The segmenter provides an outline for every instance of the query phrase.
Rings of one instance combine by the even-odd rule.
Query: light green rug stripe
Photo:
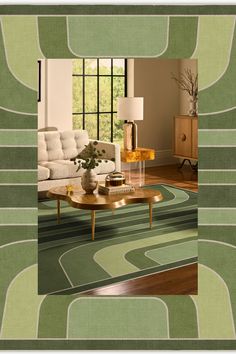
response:
[[[1,335],[0,338],[3,339],[7,338],[12,339],[16,338],[21,339],[37,338],[39,314],[39,307],[42,301],[45,296],[39,296],[37,292],[37,265],[33,265],[17,275],[14,279],[9,287],[7,292],[4,312]]]
[[[0,212],[0,224],[13,224],[11,225],[18,224],[37,224],[38,218],[37,213],[37,209],[22,209],[19,208],[15,209],[1,209]]]
[[[0,131],[0,145],[33,145],[37,146],[37,134],[36,132],[28,131]]]
[[[108,273],[113,277],[122,275],[134,272],[140,270],[125,259],[125,254],[136,248],[142,248],[146,246],[156,245],[170,241],[188,238],[189,237],[197,236],[197,230],[193,229],[184,230],[168,234],[155,236],[151,238],[132,241],[121,244],[109,246],[102,249],[96,252],[94,256],[94,260]]]
[[[29,183],[37,183],[37,171],[1,171],[0,169],[0,183],[10,183],[8,184],[15,183],[20,183],[24,184]]]
[[[137,56],[145,57],[146,56],[158,56],[166,49],[168,42],[168,16],[149,17],[141,16],[92,16],[92,17],[84,15],[83,17],[71,16],[68,17],[68,41],[69,47],[74,54],[84,57],[89,56],[95,57],[104,56],[130,57]]]
[[[211,184],[218,183],[226,183],[224,184],[231,183],[236,183],[236,170],[234,171],[229,171],[225,170],[221,171],[216,171],[212,170],[214,171],[198,171],[199,184],[200,183],[213,183]]]
[[[182,243],[176,245],[172,245],[160,248],[153,249],[149,251],[146,252],[145,255],[154,261],[159,263],[160,264],[167,264],[175,262],[181,260],[197,257],[198,253],[198,245],[197,240],[195,241],[190,241]]]
[[[226,339],[235,338],[234,324],[232,314],[231,304],[228,289],[223,279],[211,269],[200,264],[199,269],[198,282],[199,286],[198,295],[192,297],[196,305],[198,315],[199,335],[200,339]]]
[[[14,76],[29,87],[37,90],[38,81],[37,72],[37,60],[43,57],[39,47],[38,41],[37,18],[36,16],[2,16],[3,31],[8,65]]]
[[[198,58],[199,84],[199,88],[202,89],[214,83],[224,72],[227,67],[230,56],[232,36],[233,35],[235,18],[234,16],[200,16],[198,26],[198,40],[197,47],[192,58]]]
[[[212,209],[214,208],[207,209],[203,209],[199,208],[198,211],[198,222],[201,226],[201,224],[218,225],[224,224],[228,225],[236,223],[236,209],[224,209],[220,208]]]
[[[201,145],[214,145],[218,146],[223,145],[236,145],[236,131],[203,131],[199,130],[198,135],[198,144]]]
[[[70,338],[120,338],[124,339],[159,338],[169,338],[168,310],[164,303],[158,298],[131,298],[84,298],[76,299],[69,308],[68,313],[68,320],[67,337]]]

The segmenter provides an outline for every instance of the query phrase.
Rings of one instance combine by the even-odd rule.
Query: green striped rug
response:
[[[160,190],[164,197],[162,202],[153,205],[153,228],[149,229],[149,213],[147,204],[134,204],[115,210],[114,216],[110,210],[96,212],[96,224],[95,241],[91,242],[91,235],[90,212],[72,208],[66,202],[62,203],[62,216],[60,225],[57,224],[56,215],[56,204],[54,200],[39,202],[38,208],[39,212],[38,254],[39,274],[39,294],[53,293],[62,294],[72,294],[110,284],[147,275],[193,263],[197,261],[197,193],[192,192],[165,185],[156,185],[150,187]]]

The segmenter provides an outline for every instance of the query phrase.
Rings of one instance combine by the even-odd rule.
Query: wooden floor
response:
[[[166,271],[155,274],[145,276],[135,279],[130,280],[99,288],[81,293],[81,294],[86,295],[91,295],[95,296],[102,295],[193,295],[197,294],[197,263],[189,265]]]
[[[197,263],[179,268],[151,275],[141,277],[137,279],[125,281],[117,284],[100,288],[82,293],[88,295],[158,295],[197,294],[198,279],[197,272]],[[198,190],[198,180],[197,172],[192,170],[189,165],[184,165],[180,170],[177,165],[167,165],[169,166],[152,167],[146,168],[145,181],[146,186],[160,183],[167,184],[197,192]],[[138,171],[133,171],[131,174],[132,182],[138,182],[139,176]]]

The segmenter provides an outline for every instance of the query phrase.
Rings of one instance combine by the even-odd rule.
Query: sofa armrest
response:
[[[105,149],[105,153],[102,158],[109,159],[107,160],[115,159],[115,165],[116,171],[121,171],[121,166],[120,149],[120,145],[115,143],[107,142],[103,141],[91,140],[91,139],[88,141],[92,142],[97,141],[98,143],[99,144],[95,147],[99,150]]]

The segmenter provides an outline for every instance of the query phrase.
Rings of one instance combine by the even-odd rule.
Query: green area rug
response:
[[[39,203],[38,261],[39,267],[38,288],[39,294],[55,293],[60,294],[72,294],[114,283],[147,275],[193,263],[197,261],[197,193],[192,192],[165,185],[157,185],[146,187],[160,190],[164,197],[162,202],[153,205],[153,225],[151,230],[149,226],[149,212],[147,204],[134,204],[115,210],[114,216],[110,210],[96,212],[96,222],[95,241],[91,241],[91,234],[90,211],[75,209],[69,206],[66,202],[62,202],[61,217],[61,224],[57,225],[56,210],[56,201],[52,200]]]

